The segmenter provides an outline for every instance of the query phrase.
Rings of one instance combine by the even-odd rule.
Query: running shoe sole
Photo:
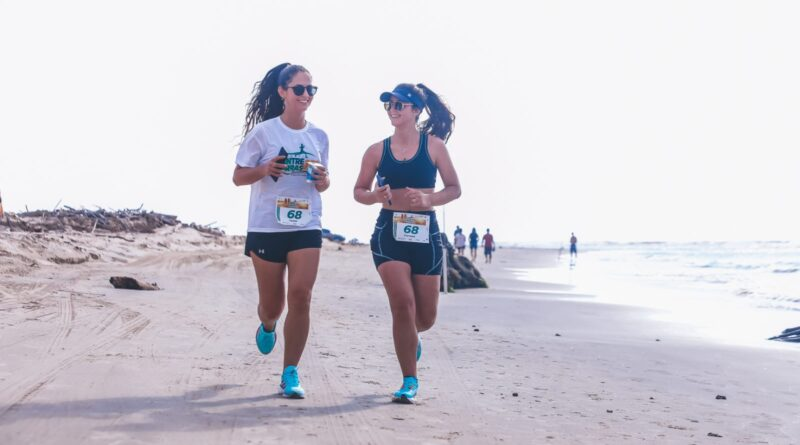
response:
[[[392,401],[393,403],[404,404],[413,404],[417,403],[415,398],[410,398],[405,395],[398,397],[393,396]]]
[[[290,393],[292,394],[287,394],[283,391],[281,392],[284,398],[293,399],[304,399],[306,395],[295,392]]]

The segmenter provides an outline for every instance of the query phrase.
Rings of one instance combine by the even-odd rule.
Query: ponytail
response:
[[[269,70],[263,79],[255,84],[252,91],[252,97],[250,101],[247,105],[246,120],[243,129],[243,137],[257,124],[281,115],[284,110],[284,103],[278,92],[278,86],[285,88],[297,72],[304,72],[309,73],[307,69],[299,65],[293,65],[289,63],[282,63]]]
[[[452,134],[455,116],[441,98],[429,88],[421,83],[415,85],[424,93],[426,108],[430,118],[420,124],[421,131],[438,137],[446,142]]]

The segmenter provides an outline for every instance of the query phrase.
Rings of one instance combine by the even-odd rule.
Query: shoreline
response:
[[[712,443],[790,444],[800,433],[796,420],[799,353],[712,344],[675,330],[675,325],[651,320],[644,309],[595,303],[543,285],[535,293],[516,291],[517,280],[504,269],[512,263],[504,248],[489,268],[476,262],[491,287],[440,295],[439,318],[432,330],[422,333],[419,403],[411,407],[388,403],[401,378],[393,348],[388,302],[366,247],[325,243],[312,305],[312,328],[299,370],[309,397],[297,402],[277,396],[283,340],[281,334],[275,352],[265,357],[257,353],[252,336],[257,325],[255,280],[249,260],[242,255],[240,242],[229,238],[219,241],[181,228],[171,232],[131,236],[130,240],[74,234],[31,235],[22,241],[0,236],[0,248],[9,253],[0,266],[27,272],[0,277],[0,443],[72,444],[122,442],[175,443],[426,443],[513,443],[586,444],[648,441],[661,444]],[[141,292],[111,289],[107,276],[123,273],[160,285],[161,291]],[[100,255],[99,259],[76,264],[57,264],[46,259],[53,254]],[[546,250],[528,258],[534,264],[550,264]]]
[[[568,254],[559,256],[558,249],[524,248],[505,248],[506,255],[503,272],[492,278],[499,281],[505,288],[530,293],[547,292],[561,294],[561,298],[585,301],[594,304],[614,305],[645,310],[652,320],[674,325],[674,329],[691,331],[698,340],[728,345],[778,349],[799,350],[800,345],[767,339],[786,329],[800,324],[792,309],[760,307],[757,303],[736,298],[722,291],[699,287],[686,287],[688,283],[681,282],[665,286],[658,286],[646,277],[636,278],[626,275],[620,280],[619,275],[613,280],[604,276],[609,270],[593,271],[597,260],[578,262],[574,269],[570,266]],[[526,262],[526,257],[532,254],[550,256],[550,262]],[[515,276],[512,280],[508,280],[507,274]]]

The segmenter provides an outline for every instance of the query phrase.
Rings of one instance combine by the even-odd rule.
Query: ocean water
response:
[[[571,260],[567,248],[563,251],[557,267],[544,269],[519,269],[515,271],[519,279],[571,284],[577,292],[595,295],[598,302],[639,306],[656,309],[654,317],[686,324],[702,335],[724,342],[762,346],[766,338],[780,333],[783,329],[800,326],[800,243],[780,241],[759,241],[755,242],[702,242],[680,243],[664,242],[579,244],[579,257]]]

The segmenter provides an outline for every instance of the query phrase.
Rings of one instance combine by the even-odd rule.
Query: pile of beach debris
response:
[[[221,236],[226,234],[220,229],[213,227],[213,223],[207,225],[189,224],[184,224],[175,216],[139,209],[108,210],[100,208],[96,210],[82,209],[75,209],[68,206],[62,206],[51,211],[47,210],[38,210],[19,213],[5,212],[0,224],[7,226],[7,230],[33,232],[49,232],[72,231],[91,233],[96,231],[113,232],[144,233],[154,233],[156,229],[166,226],[180,226],[193,228],[200,232]]]

